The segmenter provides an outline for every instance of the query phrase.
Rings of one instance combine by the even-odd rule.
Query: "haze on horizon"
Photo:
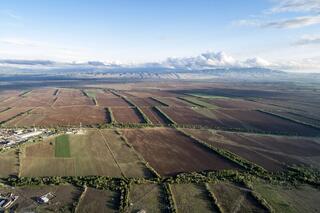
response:
[[[50,60],[66,62],[97,61],[125,64],[131,64],[153,62],[168,62],[167,58],[172,56],[175,63],[184,63],[185,61],[204,60],[204,64],[235,65],[241,63],[267,67],[280,68],[303,71],[320,71],[320,0],[266,0],[256,1],[252,0],[240,1],[235,0],[219,1],[202,0],[172,1],[167,0],[153,1],[140,0],[136,1],[95,0],[91,1],[77,0],[64,1],[36,0],[9,0],[0,2],[0,59],[39,60]]]

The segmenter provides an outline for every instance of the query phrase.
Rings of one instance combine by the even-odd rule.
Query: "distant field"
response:
[[[75,106],[71,107],[66,107],[42,108],[37,108],[33,110],[29,113],[25,115],[18,117],[5,124],[12,127],[17,126],[24,127],[36,125],[37,126],[49,127],[64,126],[71,126],[69,125],[78,126],[81,124],[85,125],[102,124],[106,122],[105,109],[100,107],[92,106]]]
[[[60,157],[65,158],[70,157],[70,146],[69,139],[68,135],[63,135],[56,137],[55,142],[55,157]]]

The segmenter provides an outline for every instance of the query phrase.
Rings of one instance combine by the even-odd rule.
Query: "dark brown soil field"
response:
[[[97,124],[101,124],[107,122],[106,119],[105,109],[100,107],[90,106],[73,106],[71,107],[58,107],[50,108],[52,107],[42,108],[37,108],[33,110],[27,114],[18,117],[14,119],[7,123],[8,126],[31,126],[35,125],[38,126],[51,127],[56,126],[79,125],[81,123],[84,125]]]
[[[153,124],[158,125],[165,125],[170,124],[170,121],[169,121],[161,114],[154,108],[152,107],[144,107],[146,108],[141,108],[141,109],[144,113],[150,120]]]
[[[83,94],[80,90],[68,89],[61,89],[58,94],[58,97],[54,104],[55,107],[60,106],[65,106],[86,105],[95,105],[92,100]]]
[[[97,93],[96,95],[96,99],[98,103],[100,106],[109,107],[128,107],[129,105],[125,100],[109,92],[105,92],[103,93]]]
[[[121,123],[144,123],[144,121],[142,117],[139,114],[137,110],[138,109],[132,108],[111,108],[112,112],[116,121],[116,122]]]
[[[190,125],[195,125],[210,126],[208,127],[215,126],[220,126],[219,122],[205,116],[199,113],[194,111],[193,109],[184,107],[164,107],[160,109],[165,113],[173,120],[177,123],[179,124]]]
[[[320,131],[301,124],[299,124],[280,118],[257,111],[232,110],[215,110],[214,113],[216,116],[216,120],[223,123],[223,127],[230,128],[264,131],[264,132],[285,133],[295,135],[315,136],[320,134]]]
[[[199,145],[190,138],[172,129],[160,128],[155,129],[129,129],[123,130],[123,133],[128,140],[139,153],[143,156],[146,161],[148,161],[153,168],[162,175],[173,175],[182,172],[200,171],[209,170],[237,169],[237,166],[225,159],[200,145]]]
[[[216,147],[228,150],[244,158],[261,166],[270,171],[276,171],[285,169],[285,164],[292,165],[294,164],[299,165],[304,165],[308,164],[316,167],[320,166],[318,164],[313,162],[312,158],[317,159],[320,155],[320,145],[311,140],[293,137],[275,136],[264,136],[252,134],[232,133],[229,132],[201,130],[193,130],[189,129],[184,131],[186,131],[203,141]]]

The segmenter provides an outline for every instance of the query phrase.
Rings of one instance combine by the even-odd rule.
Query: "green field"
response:
[[[308,185],[304,185],[294,186],[289,185],[271,184],[266,182],[262,181],[255,181],[253,185],[254,190],[260,194],[272,207],[276,212],[296,213],[301,212],[309,212],[307,213],[316,212],[320,212],[320,206],[319,204],[320,200],[320,192],[319,190]]]
[[[173,195],[176,205],[178,212],[217,212],[214,206],[213,200],[211,200],[207,193],[205,188],[204,185],[196,184],[172,184],[171,187]]]
[[[59,157],[66,158],[70,157],[70,144],[68,135],[60,135],[62,136],[58,136],[55,140],[55,157]]]
[[[224,98],[226,99],[230,97],[220,96],[208,95],[201,93],[189,93],[186,95],[189,95],[197,97],[211,99],[215,99],[220,98],[218,99]]]
[[[181,97],[180,99],[193,104],[197,106],[203,107],[206,108],[214,109],[218,107],[214,105],[201,100],[200,99],[200,98],[192,96],[188,96],[190,97]]]

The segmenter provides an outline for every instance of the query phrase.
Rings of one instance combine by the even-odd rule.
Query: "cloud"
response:
[[[2,59],[4,60],[0,60],[0,64],[4,64],[17,65],[51,65],[55,63],[53,61],[45,60],[27,60],[11,59]]]
[[[320,44],[320,35],[306,35],[304,36],[294,43],[294,45],[307,45]]]
[[[207,52],[193,57],[169,58],[161,62],[141,63],[143,64],[131,63],[127,64],[118,62],[108,62],[96,61],[63,63],[49,60],[26,60],[8,59],[0,60],[0,68],[6,67],[33,70],[61,70],[59,71],[67,70],[76,72],[80,70],[85,71],[107,71],[111,69],[119,70],[123,69],[130,70],[144,70],[149,71],[157,69],[188,70],[195,71],[209,69],[221,69],[244,68],[267,68],[277,70],[284,70],[291,71],[289,70],[300,71],[315,71],[319,72],[320,68],[320,58],[308,58],[297,60],[286,61],[282,60],[276,61],[269,61],[260,57],[253,57],[241,60],[237,59],[230,55],[224,52]]]
[[[319,12],[320,10],[320,1],[318,0],[277,0],[278,1],[275,1],[279,3],[269,10],[270,13],[274,13],[293,12]]]
[[[276,28],[280,29],[291,28],[299,28],[308,26],[313,25],[320,24],[320,0],[273,0],[276,4],[272,8],[268,9],[255,17],[258,17],[258,19],[243,19],[231,22],[233,26],[246,26],[266,28]],[[279,19],[273,18],[275,14],[279,13],[283,14],[292,13],[298,13],[294,17],[285,19]]]
[[[294,19],[281,20],[270,22],[263,24],[259,25],[263,27],[284,28],[298,28],[312,25],[319,24],[320,24],[320,15],[315,15],[317,16],[307,16],[292,18]]]

